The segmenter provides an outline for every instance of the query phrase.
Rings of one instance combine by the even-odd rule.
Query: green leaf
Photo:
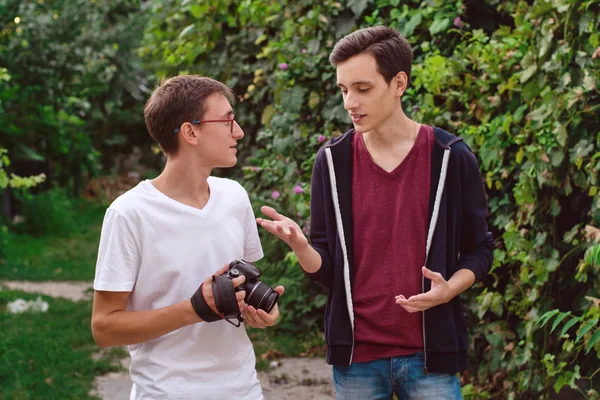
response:
[[[445,18],[443,19],[437,19],[430,25],[429,30],[432,35],[436,35],[436,34],[447,30],[450,24],[450,20],[449,18]]]
[[[202,14],[202,8],[200,5],[196,4],[195,4],[190,7],[190,12],[192,16],[196,19],[200,19],[199,18]]]
[[[595,245],[587,249],[584,255],[584,263],[590,266],[600,266],[600,245]]]
[[[589,341],[587,345],[587,346],[586,355],[600,339],[600,330],[597,330],[592,336]]]
[[[522,75],[521,76],[520,81],[522,84],[526,82],[534,75],[538,68],[536,64],[533,64],[523,71]]]
[[[576,341],[578,341],[588,332],[598,324],[599,318],[594,318],[586,323],[583,327],[581,327],[576,338]]]
[[[275,109],[273,105],[269,105],[265,107],[261,116],[261,124],[267,126],[270,122],[275,112]]]
[[[572,319],[568,321],[562,329],[560,335],[562,336],[566,334],[571,327],[581,320],[581,318],[579,317],[573,317]]]
[[[416,27],[420,25],[422,21],[422,14],[418,12],[412,16],[408,22],[400,25],[399,29],[402,34],[407,37],[412,36]]]
[[[554,309],[556,310],[552,310],[545,313],[538,319],[538,322],[542,328],[553,316],[554,316],[560,312],[558,309]]]
[[[566,313],[560,313],[560,314],[555,320],[552,325],[551,330],[550,332],[552,333],[560,323],[561,322],[572,313],[570,311]]]
[[[568,134],[565,126],[559,122],[556,122],[555,127],[555,129],[556,139],[559,144],[564,147],[566,145]]]
[[[178,39],[182,39],[183,38],[190,33],[195,29],[195,24],[190,24],[181,31],[178,37]]]
[[[357,17],[362,15],[362,14],[366,8],[369,2],[369,0],[348,0],[347,4],[351,9],[352,11]]]

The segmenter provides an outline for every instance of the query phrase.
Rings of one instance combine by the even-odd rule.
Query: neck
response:
[[[374,146],[379,147],[394,147],[398,145],[412,145],[415,141],[418,130],[419,124],[413,121],[406,116],[401,107],[398,108],[389,119],[376,128],[365,133],[365,137],[368,137],[369,142]]]
[[[160,191],[169,197],[188,205],[199,208],[204,207],[210,195],[209,188],[207,180],[210,175],[212,168],[203,165],[198,160],[183,154],[179,154],[174,157],[168,156],[164,170],[159,176],[152,180],[152,184]]]

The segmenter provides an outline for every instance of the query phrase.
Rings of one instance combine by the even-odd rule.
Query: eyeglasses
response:
[[[230,118],[230,119],[210,120],[194,120],[188,123],[194,124],[192,125],[197,125],[201,123],[225,122],[230,126],[230,132],[232,135],[233,131],[233,128],[235,120],[235,118]],[[181,130],[178,128],[173,131],[177,133]]]

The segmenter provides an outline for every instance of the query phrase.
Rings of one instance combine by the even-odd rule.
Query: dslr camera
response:
[[[242,275],[246,277],[245,281],[234,290],[237,291],[246,290],[245,302],[257,309],[261,309],[270,314],[279,297],[279,293],[263,282],[258,279],[262,274],[261,270],[246,260],[242,259],[232,261],[229,265],[229,270],[221,276],[232,280]]]

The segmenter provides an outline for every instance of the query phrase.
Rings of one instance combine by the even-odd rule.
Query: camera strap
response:
[[[216,306],[224,319],[231,324],[237,327],[239,327],[243,321],[243,318],[239,309],[234,286],[232,280],[221,276],[213,276],[212,288]],[[237,319],[237,324],[236,324],[229,319]]]
[[[202,292],[204,283],[202,283],[196,292],[191,298],[191,303],[198,316],[205,322],[212,322],[217,321],[223,319],[223,316],[214,312],[207,303]]]

